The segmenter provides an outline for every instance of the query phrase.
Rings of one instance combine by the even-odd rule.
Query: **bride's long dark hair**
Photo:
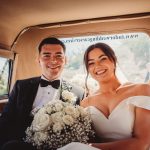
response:
[[[89,89],[87,83],[88,78],[89,74],[88,69],[88,59],[89,51],[90,53],[93,49],[97,48],[101,50],[114,64],[116,69],[117,58],[115,54],[113,49],[108,45],[104,43],[95,43],[97,44],[90,45],[86,50],[84,56],[84,62],[85,68],[87,73],[85,81],[86,95],[87,97],[89,93]]]

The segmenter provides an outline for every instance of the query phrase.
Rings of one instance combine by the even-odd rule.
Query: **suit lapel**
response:
[[[34,78],[30,80],[27,91],[27,97],[28,95],[26,102],[27,102],[25,106],[26,106],[26,109],[29,114],[32,109],[32,106],[36,96],[39,84],[40,81],[40,77],[36,77],[38,78]]]

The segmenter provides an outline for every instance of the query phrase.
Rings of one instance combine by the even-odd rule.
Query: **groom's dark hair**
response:
[[[64,43],[60,40],[54,37],[48,37],[44,39],[43,39],[39,45],[38,48],[39,54],[41,51],[41,49],[43,45],[48,44],[57,44],[62,46],[64,53],[66,52],[66,47]]]

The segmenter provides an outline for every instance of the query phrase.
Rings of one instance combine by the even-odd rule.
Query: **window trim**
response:
[[[8,50],[0,49],[0,57],[3,57],[9,59],[14,60],[15,54],[14,52]]]
[[[7,53],[8,52],[4,53],[1,53],[5,55],[0,55],[0,57],[8,59],[9,61],[8,60],[9,68],[9,74],[8,72],[9,76],[8,74],[8,80],[7,89],[8,93],[3,95],[0,95],[0,101],[6,99],[8,99],[9,94],[11,86],[12,70],[14,69],[12,69],[13,67],[13,62],[11,53]],[[6,54],[9,54],[7,56],[11,56],[10,57],[12,58],[9,58],[4,56],[6,56]]]

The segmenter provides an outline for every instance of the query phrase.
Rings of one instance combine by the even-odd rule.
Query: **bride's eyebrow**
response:
[[[107,55],[103,54],[101,55],[97,58],[102,58],[102,57]]]
[[[98,59],[102,58],[102,57],[107,55],[103,54],[99,56]],[[94,59],[88,59],[88,63],[90,61],[94,61]]]

